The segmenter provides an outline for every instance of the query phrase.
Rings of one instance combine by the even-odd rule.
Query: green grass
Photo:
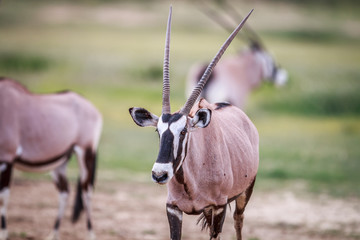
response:
[[[144,107],[159,115],[161,110],[161,88],[163,48],[168,5],[160,1],[142,2],[78,2],[74,4],[68,1],[53,2],[39,1],[2,1],[0,11],[0,74],[19,80],[35,92],[50,92],[69,89],[79,92],[94,103],[104,116],[104,128],[99,153],[99,179],[125,179],[129,176],[148,176],[158,151],[158,138],[153,129],[139,128],[133,123],[128,113],[128,108],[134,106]],[[295,186],[299,182],[304,183],[306,189],[315,193],[323,192],[338,196],[360,196],[360,151],[358,146],[360,142],[360,32],[357,27],[360,22],[360,14],[347,14],[350,6],[342,6],[336,9],[323,7],[299,6],[283,3],[247,2],[241,3],[242,13],[254,7],[255,11],[248,23],[259,32],[267,46],[281,65],[289,71],[290,81],[288,85],[279,89],[266,85],[257,90],[251,97],[246,111],[257,126],[260,134],[260,147],[261,161],[257,183],[260,189],[269,190],[285,186]],[[194,8],[191,2],[181,1],[173,4],[173,20],[171,50],[171,99],[172,109],[179,109],[184,102],[184,81],[191,64],[200,61],[209,61],[227,36],[226,32],[219,28]],[[234,53],[244,46],[236,40],[226,54]],[[72,161],[70,172],[76,175],[76,162]],[[358,8],[353,8],[350,13],[359,13]]]
[[[11,53],[1,53],[0,56],[0,70],[3,72],[12,72],[16,71],[21,72],[38,72],[43,71],[49,68],[51,64],[51,61],[45,57],[39,56],[24,55]]]
[[[273,117],[269,123],[266,116],[260,122],[256,121],[261,137],[261,167],[259,173],[260,176],[266,179],[274,179],[280,181],[305,180],[310,188],[317,192],[325,192],[340,196],[345,192],[350,195],[355,196],[359,195],[358,184],[358,172],[360,168],[360,163],[358,160],[360,155],[360,151],[357,146],[360,141],[360,125],[358,119],[346,117],[342,118],[326,118],[322,117],[316,118],[310,118],[287,116],[282,116],[278,117]]]

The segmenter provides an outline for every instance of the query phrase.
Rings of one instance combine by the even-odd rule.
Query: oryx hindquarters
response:
[[[195,104],[211,73],[225,51],[240,30],[251,13],[244,19],[225,42],[206,69],[199,82],[180,111],[174,113],[170,113],[169,54],[171,14],[172,9],[170,8],[166,35],[164,65],[163,92],[163,108],[160,118],[143,108],[129,108],[130,114],[136,124],[142,127],[151,126],[156,127],[160,140],[160,146],[157,159],[152,169],[152,180],[159,184],[167,184],[168,190],[168,196],[166,208],[170,229],[170,239],[181,239],[182,220],[183,214],[203,214],[204,224],[210,227],[210,239],[219,239],[225,217],[227,203],[239,198],[235,222],[235,226],[241,226],[243,210],[250,195],[245,193],[251,191],[258,167],[258,134],[255,127],[247,116],[239,109],[226,103],[210,104],[204,99]],[[241,231],[241,227],[236,227],[237,231]]]
[[[88,222],[90,238],[95,238],[91,225],[90,202],[89,198],[94,181],[95,167],[95,158],[102,126],[102,117],[96,108],[87,100],[75,93],[67,91],[55,94],[33,94],[20,84],[10,79],[0,78],[0,134],[0,189],[4,204],[1,209],[2,231],[2,239],[7,239],[6,220],[6,210],[9,193],[9,185],[13,166],[20,170],[32,172],[43,172],[52,171],[52,176],[59,193],[59,207],[52,234],[47,239],[59,239],[59,230],[66,206],[69,190],[69,186],[66,174],[66,166],[73,152],[77,153],[80,171],[80,176],[82,187],[85,191],[84,205],[88,215]]]

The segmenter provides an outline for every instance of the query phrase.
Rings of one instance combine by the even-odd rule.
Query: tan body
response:
[[[17,83],[12,81],[2,80],[0,84],[0,124],[0,157],[1,161],[12,162],[17,155],[30,162],[44,162],[65,152],[73,145],[76,145],[84,148],[90,146],[93,148],[97,146],[102,122],[100,113],[97,110],[90,102],[73,92],[68,92],[53,94],[36,95],[29,92]]]
[[[74,151],[78,160],[81,176],[79,183],[82,187],[77,190],[81,192],[77,201],[82,201],[87,214],[90,235],[94,237],[91,225],[90,202],[91,190],[93,186],[96,163],[96,154],[102,127],[102,118],[100,113],[88,100],[73,92],[64,92],[53,94],[34,94],[30,92],[23,86],[17,82],[6,78],[0,78],[0,175],[3,180],[0,184],[0,196],[7,202],[12,169],[13,166],[21,170],[34,172],[51,171],[56,185],[60,193],[60,203],[59,212],[51,239],[59,239],[58,230],[64,211],[69,190],[66,174],[66,165]],[[6,204],[4,204],[1,211],[3,217],[6,210]],[[6,239],[7,233],[3,233],[4,238],[0,234],[0,239]],[[78,215],[72,219],[77,220]]]
[[[175,177],[170,181],[168,187],[169,191],[168,198],[168,204],[176,205],[181,210],[187,213],[197,213],[201,211],[206,207],[211,205],[218,206],[226,205],[230,199],[234,198],[245,191],[254,180],[256,175],[259,163],[259,139],[257,131],[255,127],[247,116],[239,108],[232,106],[226,106],[217,110],[216,104],[209,104],[203,99],[200,103],[195,105],[190,114],[191,116],[201,108],[207,108],[212,110],[211,122],[206,128],[202,128],[190,133],[187,154],[182,166],[184,175],[184,182],[187,187],[186,192],[183,184],[179,184]]]

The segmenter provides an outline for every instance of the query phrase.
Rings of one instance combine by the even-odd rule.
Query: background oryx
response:
[[[77,196],[74,208],[73,222],[77,220],[82,209],[86,209],[87,219],[87,225],[91,240],[95,238],[92,228],[91,209],[91,193],[94,185],[96,164],[96,153],[102,126],[102,117],[96,108],[87,100],[73,92],[62,92],[55,94],[35,94],[31,93],[19,83],[7,78],[0,78],[0,195],[3,201],[1,208],[1,225],[2,235],[0,239],[7,239],[6,213],[9,197],[11,176],[13,167],[26,171],[35,172],[48,171],[52,170],[52,175],[59,193],[59,208],[53,231],[49,238],[58,240],[60,223],[64,213],[69,191],[68,181],[66,175],[66,167],[71,154],[75,152],[79,163],[80,173]]]
[[[210,102],[226,101],[240,108],[244,108],[247,99],[250,93],[260,86],[264,81],[268,81],[277,86],[281,86],[285,84],[288,78],[286,70],[280,68],[266,48],[260,38],[249,26],[245,26],[242,35],[245,40],[248,44],[249,48],[242,50],[237,54],[223,59],[217,66],[212,73],[207,84],[200,96],[204,97]],[[186,90],[186,95],[190,96],[192,90],[197,84],[207,67],[206,63],[192,65],[187,77]],[[203,11],[209,18],[215,21],[227,30],[233,29],[225,18],[223,18],[219,15],[217,10],[212,10],[207,3],[207,1],[201,1],[202,5],[198,8]],[[222,7],[234,21],[241,18],[237,13],[234,7],[230,6],[227,1],[221,1],[220,7]]]
[[[225,103],[210,104],[203,99],[198,103],[194,105],[213,69],[233,39],[240,30],[250,14],[246,17],[230,36],[208,67],[198,85],[194,90],[182,109],[178,112],[171,114],[170,107],[169,57],[171,14],[170,10],[166,38],[164,66],[162,115],[158,117],[142,108],[130,108],[130,113],[135,123],[141,126],[152,126],[156,128],[160,138],[160,148],[158,156],[152,170],[152,180],[162,185],[168,183],[167,215],[170,226],[171,240],[181,239],[182,217],[183,212],[190,214],[202,214],[204,226],[210,226],[210,239],[219,239],[226,212],[227,203],[236,200],[234,217],[237,239],[241,239],[241,230],[243,223],[243,213],[246,205],[251,195],[257,173],[259,157],[258,150],[258,134],[255,127],[243,111],[238,108]]]

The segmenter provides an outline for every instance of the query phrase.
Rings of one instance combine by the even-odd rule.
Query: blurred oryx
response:
[[[96,154],[102,126],[102,117],[98,110],[87,100],[73,92],[62,92],[55,94],[33,94],[19,83],[7,78],[0,78],[0,195],[2,199],[1,214],[1,239],[7,239],[6,211],[9,199],[11,175],[14,167],[24,171],[35,172],[52,171],[52,176],[59,193],[59,208],[53,232],[48,239],[59,239],[58,231],[65,209],[69,192],[69,187],[66,175],[67,162],[74,151],[76,154],[80,171],[77,196],[74,208],[73,222],[77,220],[81,210],[85,209],[87,217],[87,225],[91,239],[96,239],[92,229],[91,208],[91,193],[94,185],[96,165]]]
[[[258,36],[248,25],[243,33],[249,43],[249,48],[241,51],[237,54],[223,59],[217,66],[212,73],[200,97],[204,97],[210,102],[226,101],[238,107],[243,108],[250,93],[260,86],[265,81],[270,82],[277,86],[281,86],[285,84],[288,78],[287,70],[281,69],[266,49],[264,45]],[[189,96],[194,86],[196,86],[207,66],[206,63],[192,65],[187,77],[186,90],[186,95]],[[230,28],[225,20],[220,17],[217,12],[209,9],[205,12],[206,1],[202,1],[201,9],[212,19],[228,30]],[[232,13],[234,19],[239,17],[234,15],[234,8],[228,7],[227,10]],[[224,0],[222,6],[228,6]]]
[[[159,117],[142,108],[130,108],[130,113],[136,124],[142,127],[149,126],[155,127],[160,139],[160,148],[158,156],[152,170],[152,178],[154,182],[161,184],[168,184],[168,196],[166,208],[170,229],[171,240],[181,240],[182,222],[183,212],[190,214],[202,214],[203,227],[209,226],[210,230],[210,239],[219,239],[226,213],[227,206],[230,202],[235,201],[234,224],[236,231],[237,239],[240,240],[245,208],[253,190],[259,162],[258,144],[259,140],[257,129],[243,111],[236,107],[226,103],[209,104],[204,98],[195,103],[215,66],[231,42],[244,24],[250,14],[246,17],[230,36],[208,67],[198,84],[193,90],[191,95],[180,111],[171,114],[170,105],[169,57],[171,14],[171,7],[170,10],[166,38],[164,66],[162,115]]]

